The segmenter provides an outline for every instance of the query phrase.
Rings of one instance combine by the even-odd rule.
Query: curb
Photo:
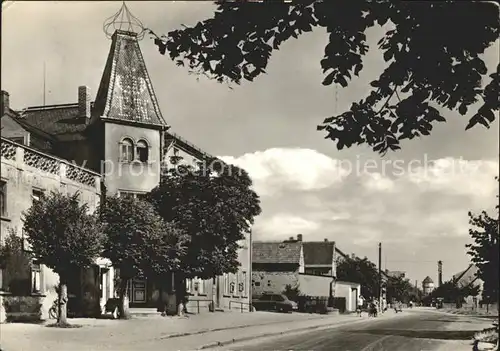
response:
[[[238,338],[234,338],[229,340],[216,342],[199,347],[198,350],[202,350],[209,349],[217,347],[226,346],[234,343],[247,341],[252,340],[256,338],[263,338],[273,336],[292,334],[301,331],[309,331],[317,329],[334,327],[338,327],[344,325],[348,325],[370,321],[367,319],[360,319],[362,320],[346,321],[340,321],[336,323],[330,324],[326,324],[311,326],[303,328],[291,329],[279,332],[274,332],[256,335],[246,337]]]
[[[210,329],[205,329],[192,332],[187,332],[170,334],[162,337],[159,339],[168,339],[188,336],[204,334],[208,333],[228,330],[232,330],[241,329],[258,326],[273,325],[278,324],[295,323],[299,320],[288,320],[286,321],[278,321],[262,323],[250,324],[234,326],[229,327],[225,327]],[[300,321],[319,320],[323,320],[330,317],[312,317],[306,318]]]

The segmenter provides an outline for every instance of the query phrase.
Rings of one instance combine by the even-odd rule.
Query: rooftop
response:
[[[277,242],[264,242],[254,241],[252,247],[252,263],[271,264],[299,264],[300,260],[302,243],[300,242],[289,243]]]

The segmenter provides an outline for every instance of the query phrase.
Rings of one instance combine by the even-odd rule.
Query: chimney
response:
[[[289,241],[294,241],[294,237],[292,236],[293,237],[289,237]]]
[[[351,257],[352,259],[356,259],[356,255],[353,253],[351,253]]]
[[[442,261],[438,261],[438,287],[442,285]]]
[[[325,237],[324,242],[328,242],[328,239],[326,238]]]
[[[301,242],[303,238],[303,235],[302,234],[298,234],[297,237],[297,241]]]
[[[86,86],[80,86],[78,89],[78,103],[79,117],[84,118],[87,120],[90,119],[91,115],[91,105],[90,88]]]
[[[1,104],[0,111],[2,116],[10,109],[9,93],[3,90],[1,90]]]

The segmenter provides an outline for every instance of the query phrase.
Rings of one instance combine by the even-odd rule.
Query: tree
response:
[[[478,267],[478,276],[483,282],[483,300],[488,303],[493,302],[498,302],[499,294],[499,281],[498,277],[499,271],[499,218],[498,213],[499,205],[496,206],[497,213],[496,217],[491,217],[485,210],[476,216],[469,211],[469,222],[472,228],[468,231],[475,243],[466,245],[468,249],[468,253],[471,257],[472,262]],[[498,182],[500,178],[496,177],[495,180]]]
[[[297,285],[293,287],[292,286],[291,284],[287,284],[285,287],[285,288],[282,293],[286,296],[289,300],[297,302],[300,296],[302,296],[299,286]]]
[[[326,138],[336,141],[338,150],[357,144],[367,144],[380,153],[400,149],[399,141],[430,134],[434,123],[446,121],[436,107],[445,107],[465,115],[472,104],[482,99],[482,105],[469,121],[466,130],[479,123],[487,127],[495,118],[494,112],[499,109],[500,64],[485,89],[481,87],[481,80],[487,78],[487,68],[480,55],[499,38],[498,7],[488,2],[456,2],[452,1],[430,2],[347,2],[309,0],[286,2],[220,2],[214,17],[200,22],[194,26],[172,31],[160,37],[151,31],[161,54],[168,52],[171,59],[181,66],[187,65],[192,72],[201,73],[220,82],[233,82],[239,85],[242,80],[252,81],[258,76],[264,73],[272,53],[288,40],[314,30],[326,30],[328,38],[324,56],[320,61],[325,77],[322,84],[327,86],[333,83],[346,87],[351,79],[363,70],[363,57],[369,49],[365,33],[374,26],[383,26],[385,33],[377,44],[387,66],[377,79],[369,83],[373,89],[364,99],[353,103],[349,111],[325,119],[318,129],[326,132]]]
[[[470,284],[463,286],[458,285],[456,281],[451,280],[444,283],[431,292],[430,297],[431,299],[436,298],[443,298],[443,302],[450,302],[455,303],[459,309],[467,296],[478,296],[480,286],[476,285]]]
[[[366,258],[361,259],[357,257],[353,259],[351,257],[341,261],[337,264],[337,279],[341,281],[343,280],[358,283],[361,285],[361,294],[364,298],[369,300],[374,298],[378,300],[378,294],[379,280],[377,266]]]
[[[176,221],[180,228],[189,235],[190,239],[186,255],[181,258],[182,274],[184,278],[190,278],[197,277],[203,279],[212,278],[223,273],[236,272],[239,266],[238,257],[239,243],[250,230],[256,216],[260,213],[260,208],[258,196],[251,188],[252,183],[248,175],[245,171],[234,166],[228,165],[217,159],[208,159],[193,167],[178,163],[163,174],[159,185],[148,194],[148,200],[152,202],[159,213],[165,221]]]
[[[101,254],[103,237],[95,215],[89,213],[89,208],[87,204],[80,204],[79,193],[68,195],[57,192],[53,192],[47,196],[33,202],[32,206],[23,214],[24,230],[27,236],[27,240],[31,247],[33,258],[50,268],[59,275],[58,300],[58,319],[56,325],[61,326],[67,325],[67,285],[74,276],[83,268],[90,267]]]
[[[399,301],[404,302],[413,301],[417,301],[418,297],[418,293],[415,287],[411,284],[409,280],[402,277],[397,277],[389,276],[387,283],[387,288],[386,293],[387,301]]]
[[[113,265],[119,272],[118,296],[120,301],[119,308],[119,316],[123,319],[129,318],[127,287],[131,279],[135,277],[148,277],[154,279],[165,277],[167,273],[180,269],[181,256],[185,253],[185,246],[187,238],[177,227],[174,222],[164,222],[151,204],[145,201],[128,196],[120,197],[108,196],[99,209],[99,213],[106,239],[104,245],[103,256],[110,259]]]
[[[0,266],[1,270],[0,279],[0,286],[5,290],[10,292],[15,295],[23,295],[30,294],[32,291],[30,274],[31,275],[30,267],[31,263],[31,257],[28,252],[23,249],[23,239],[17,235],[15,229],[11,228],[10,227],[8,236],[6,236],[4,243],[0,243]]]

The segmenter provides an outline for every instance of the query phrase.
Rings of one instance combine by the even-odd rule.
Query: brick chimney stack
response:
[[[80,86],[78,89],[78,103],[79,117],[84,118],[87,120],[89,120],[91,116],[91,103],[90,88],[86,86]]]
[[[9,93],[3,90],[1,90],[1,102],[0,111],[2,116],[9,110],[10,106],[10,98]]]
[[[324,242],[328,242],[328,239],[326,238],[325,237]]]
[[[439,261],[438,262],[438,287],[442,285],[442,264],[443,264],[441,260]]]
[[[302,242],[303,236],[302,234],[298,234],[297,237],[297,241]]]

